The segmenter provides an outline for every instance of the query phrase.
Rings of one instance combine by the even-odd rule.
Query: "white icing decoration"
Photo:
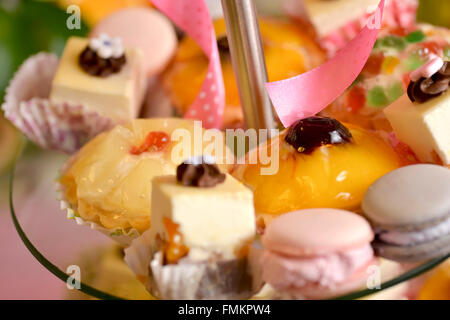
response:
[[[205,155],[201,156],[195,156],[191,157],[185,161],[183,162],[186,164],[199,165],[204,163],[207,164],[214,164],[215,162],[215,158],[212,156],[208,155]]]
[[[124,55],[124,50],[121,39],[117,37],[111,37],[104,33],[102,33],[96,38],[92,38],[89,44],[89,48],[95,51],[98,55],[100,57],[104,59],[114,58],[118,58]]]

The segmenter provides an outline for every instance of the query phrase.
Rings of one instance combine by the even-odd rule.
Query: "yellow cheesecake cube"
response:
[[[115,122],[129,121],[137,117],[141,107],[146,87],[146,82],[145,75],[142,68],[143,56],[139,49],[126,48],[125,52],[126,62],[120,72],[104,77],[93,76],[84,71],[79,64],[79,56],[88,45],[90,41],[86,38],[72,37],[68,40],[64,51],[56,74],[53,80],[50,96],[51,103],[64,103],[66,102],[83,105],[87,111],[99,113],[102,116],[111,118]]]
[[[450,165],[450,90],[440,96],[429,100],[424,103],[412,103],[406,94],[391,105],[383,110],[385,114],[394,130],[396,135],[399,140],[409,145],[414,152],[422,162],[435,163]]]
[[[199,252],[207,253],[217,251],[228,257],[235,257],[238,253],[239,249],[252,241],[256,232],[252,192],[228,173],[224,182],[210,188],[205,188],[185,186],[178,182],[175,176],[163,176],[154,178],[152,184],[152,209],[151,224],[154,237],[159,235],[164,239],[168,239],[164,224],[164,218],[168,218],[179,225],[179,231],[183,240],[183,244],[189,247],[191,258],[197,258],[201,259],[206,257]]]

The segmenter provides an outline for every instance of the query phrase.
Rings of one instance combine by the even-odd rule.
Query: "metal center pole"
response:
[[[234,70],[236,77],[240,95],[240,99],[243,110],[247,128],[258,129],[271,129],[276,128],[272,106],[270,99],[265,88],[265,84],[267,81],[267,74],[261,40],[260,32],[253,0],[222,0],[222,5],[224,13],[231,56]]]

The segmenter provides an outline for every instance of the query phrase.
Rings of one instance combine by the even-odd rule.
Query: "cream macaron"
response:
[[[268,226],[262,238],[264,249],[261,259],[262,271],[262,278],[276,290],[281,293],[297,299],[313,299],[334,297],[359,288],[363,288],[369,276],[367,271],[370,266],[378,264],[370,244],[374,236],[369,223],[363,217],[348,211],[333,209],[306,209],[281,215]]]
[[[427,164],[419,164],[401,168],[391,172],[377,180],[368,190],[363,199],[362,208],[365,215],[370,221],[377,235],[373,245],[377,254],[382,257],[401,262],[418,262],[450,254],[450,170],[442,166]]]

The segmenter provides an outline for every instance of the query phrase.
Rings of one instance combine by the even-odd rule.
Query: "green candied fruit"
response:
[[[426,36],[421,30],[417,30],[417,31],[412,32],[405,37],[406,41],[410,43],[415,43],[423,41],[426,37]]]
[[[394,102],[396,100],[404,94],[404,91],[403,86],[401,82],[397,82],[386,90],[386,94],[388,99],[390,103]]]
[[[383,88],[381,86],[377,86],[368,91],[367,100],[368,104],[372,107],[378,108],[383,107],[388,105],[389,101],[389,100],[385,93]]]
[[[403,65],[407,72],[409,72],[417,69],[423,65],[426,61],[422,59],[419,55],[415,54],[411,54],[407,59],[403,61]]]
[[[404,49],[407,45],[406,40],[398,36],[391,35],[377,40],[374,46],[375,49],[386,48],[394,48],[400,51]]]
[[[444,54],[445,58],[450,59],[450,46],[447,46],[444,50]]]

